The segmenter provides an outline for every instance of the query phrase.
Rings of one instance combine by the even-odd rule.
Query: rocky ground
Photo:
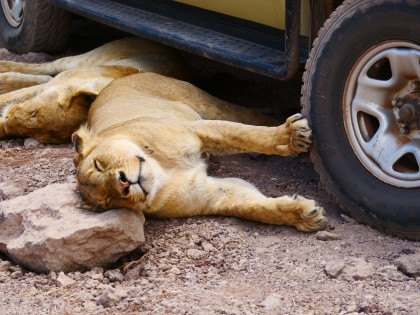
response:
[[[311,234],[301,233],[289,227],[267,225],[230,218],[210,217],[170,220],[147,220],[145,227],[147,244],[107,269],[97,268],[83,272],[36,274],[10,262],[6,256],[0,254],[0,314],[254,314],[420,314],[420,244],[391,237],[355,222],[343,214],[324,189],[307,155],[292,158],[241,155],[231,157],[211,158],[209,173],[221,177],[238,177],[248,180],[269,196],[298,193],[317,200],[326,210],[330,222],[327,231]],[[28,193],[53,183],[74,182],[75,171],[72,162],[72,145],[41,145],[31,140],[16,139],[0,142],[0,198],[7,199]],[[286,101],[296,105],[299,96],[289,83],[265,82],[261,87],[248,77],[246,82],[241,81],[237,89],[215,88],[220,96],[232,99],[241,104],[269,109],[269,103]],[[37,54],[17,56],[0,49],[0,58],[34,62],[49,59],[47,55]],[[211,89],[212,79],[202,83]],[[246,93],[241,92],[241,84],[247,84]],[[273,85],[277,90],[276,94],[270,93]],[[140,259],[134,264],[126,264],[136,259]]]

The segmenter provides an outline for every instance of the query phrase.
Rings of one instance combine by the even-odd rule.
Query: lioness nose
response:
[[[123,194],[126,195],[129,193],[129,188],[131,184],[127,178],[124,172],[120,171],[119,173],[120,177],[120,181],[119,179],[122,188]]]

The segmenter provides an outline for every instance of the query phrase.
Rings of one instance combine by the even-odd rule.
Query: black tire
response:
[[[42,51],[49,53],[55,53],[63,50],[68,41],[71,24],[71,14],[57,7],[52,5],[46,0],[36,0],[24,1],[22,20],[17,19],[10,21],[11,17],[7,12],[7,0],[0,0],[2,3],[0,17],[0,40],[6,49],[19,53]]]
[[[391,131],[374,127],[373,131],[362,130],[360,126],[373,126],[375,120],[362,111],[351,117],[353,111],[357,111],[353,101],[371,94],[356,94],[356,89],[363,88],[363,82],[353,79],[363,76],[373,76],[375,80],[387,80],[391,74],[376,74],[386,76],[375,78],[375,74],[360,71],[362,66],[371,71],[370,64],[362,62],[370,52],[379,52],[371,58],[380,57],[380,48],[402,55],[407,52],[409,56],[416,56],[420,46],[420,1],[385,1],[348,0],[344,2],[331,16],[320,31],[307,62],[303,80],[302,99],[303,113],[307,116],[313,130],[314,142],[311,151],[311,157],[323,183],[342,208],[358,221],[393,235],[420,241],[420,181],[416,180],[408,182],[394,177],[395,166],[384,166],[381,155],[373,155],[373,146],[377,145],[390,152],[395,149],[391,146],[393,138],[398,139],[395,129]],[[395,104],[387,99],[386,107],[374,110],[383,110],[390,119],[385,122],[390,125],[394,122]],[[415,133],[410,133],[407,139],[419,149]],[[410,166],[416,170],[420,164],[420,159],[410,159]],[[358,147],[357,138],[352,134],[368,134]],[[380,143],[367,146],[373,138],[378,139],[391,139]],[[370,165],[368,159],[371,152],[374,157]],[[392,126],[402,130],[396,121]],[[384,90],[383,95],[391,95],[389,90]],[[395,91],[394,99],[402,91]],[[365,119],[369,123],[361,122],[357,119]],[[358,123],[349,124],[352,119]],[[383,138],[376,138],[376,132]],[[420,82],[418,77],[412,79]],[[364,103],[360,106],[370,106]],[[353,89],[349,88],[354,82]],[[376,67],[382,67],[382,63]]]

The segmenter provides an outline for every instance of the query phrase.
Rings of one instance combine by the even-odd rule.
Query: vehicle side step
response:
[[[97,1],[93,0],[51,0],[49,1],[60,6],[71,12],[133,34],[153,40],[227,64],[279,79],[283,79],[285,60],[284,46],[280,29],[278,39],[266,44],[248,40],[248,39],[256,36],[250,31],[250,36],[239,36],[226,35],[225,29],[221,32],[217,30],[200,26],[200,16],[194,21],[194,16],[190,14],[188,19],[178,19],[173,16],[168,16],[149,8],[154,1],[148,1],[148,5],[141,7],[142,1],[137,1],[137,6],[135,7],[108,0]],[[221,27],[230,28],[228,24]],[[302,64],[305,58],[300,58]]]

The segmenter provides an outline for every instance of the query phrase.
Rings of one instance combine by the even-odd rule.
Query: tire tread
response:
[[[318,60],[323,52],[323,47],[330,44],[337,39],[332,36],[337,29],[345,22],[356,17],[360,12],[372,7],[382,5],[387,0],[376,0],[372,1],[356,0],[346,0],[339,6],[334,11],[325,22],[323,26],[319,31],[318,35],[314,42],[305,66],[305,70],[303,76],[303,81],[300,100],[302,108],[302,113],[309,119],[309,113],[311,105],[309,103],[309,92],[311,89],[313,72]],[[395,224],[384,226],[380,224],[373,219],[368,219],[366,215],[361,215],[355,211],[348,210],[347,201],[341,199],[338,193],[335,193],[336,187],[326,172],[321,165],[321,159],[316,150],[311,150],[310,157],[316,171],[320,177],[321,183],[325,186],[327,191],[341,209],[347,210],[346,212],[358,221],[370,225],[383,232],[399,237],[414,240],[419,240],[420,236],[418,232],[411,232],[404,230],[404,227]]]

